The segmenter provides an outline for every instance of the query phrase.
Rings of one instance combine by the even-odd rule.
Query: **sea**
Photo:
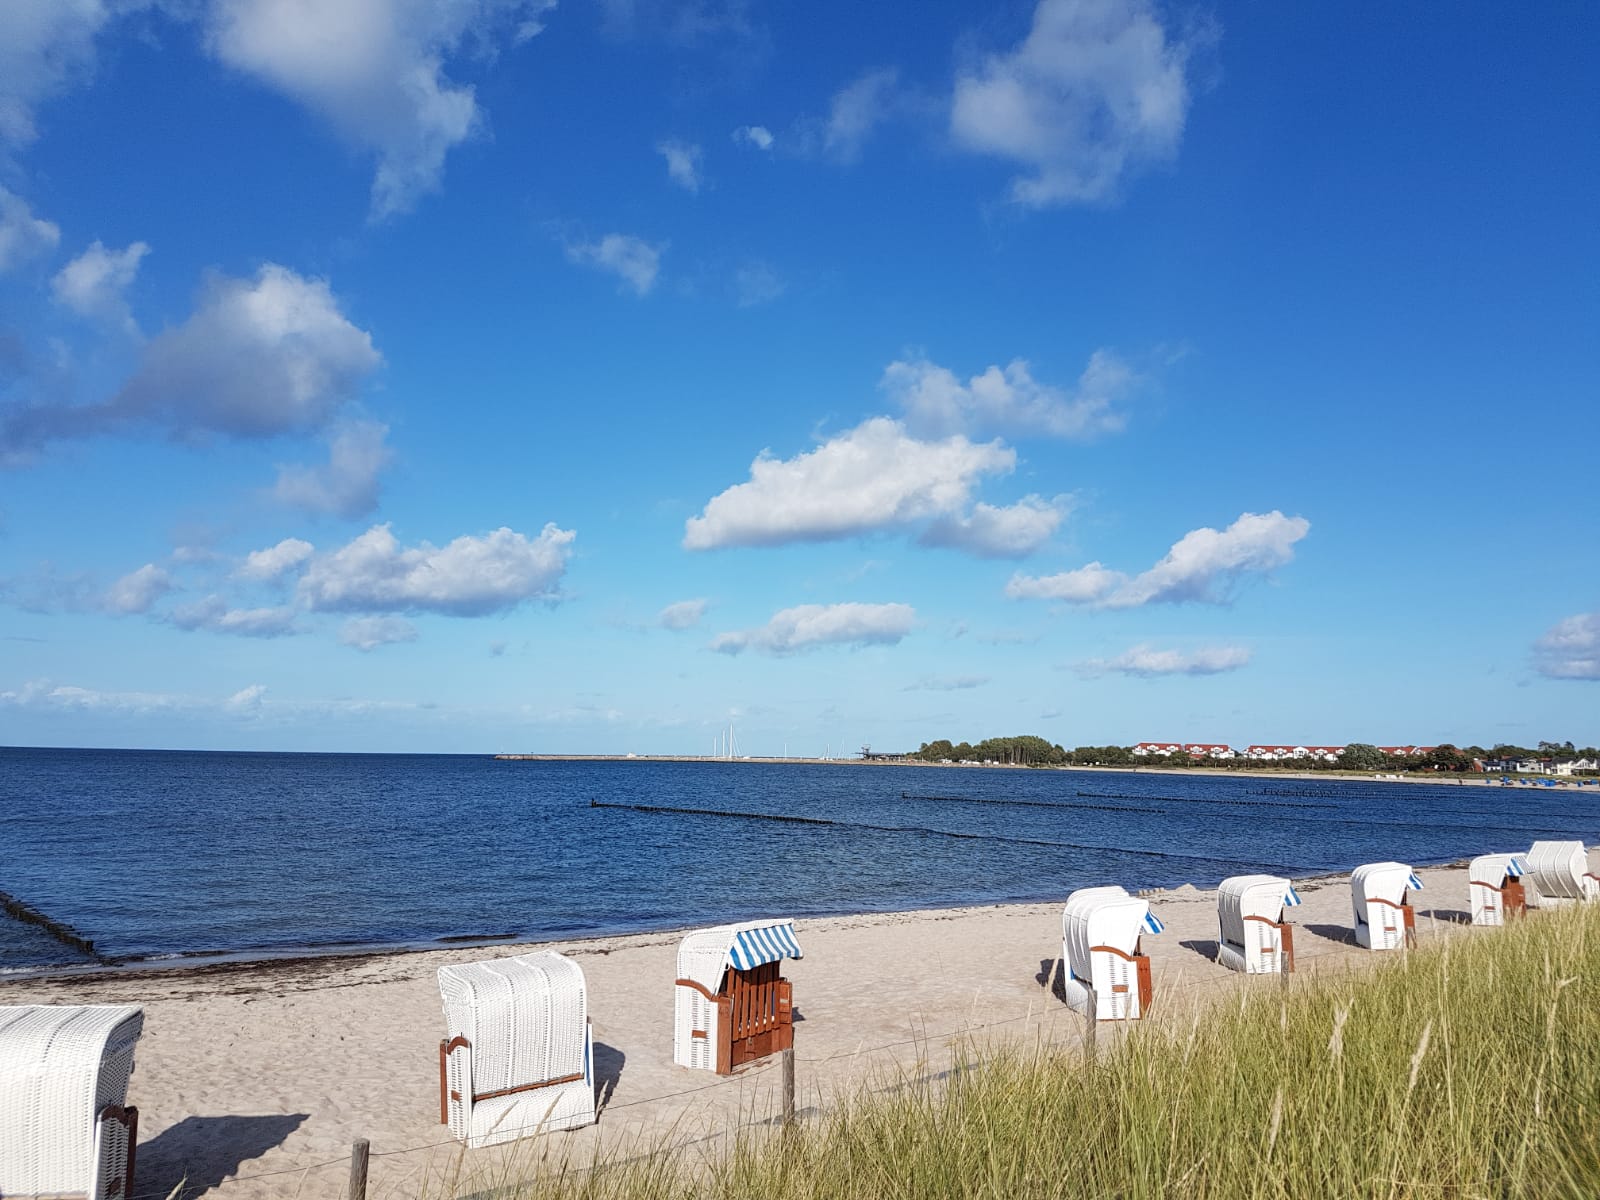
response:
[[[1419,866],[1526,848],[1535,839],[1600,837],[1600,788],[1494,787],[1131,772],[739,761],[507,761],[469,756],[0,749],[0,973],[23,974],[363,950],[574,938],[696,926],[754,917],[836,914],[1063,898],[1077,887],[1117,882],[1131,889],[1215,884],[1230,875],[1263,871],[1303,879],[1389,858]]]

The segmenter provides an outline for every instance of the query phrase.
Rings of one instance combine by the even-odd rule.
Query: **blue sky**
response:
[[[1591,5],[1203,6],[1112,0],[892,5],[667,0],[19,0],[0,13],[0,744],[335,750],[705,752],[731,722],[743,753],[837,753],[1033,731],[1058,742],[1600,742],[1600,578],[1594,421],[1600,384],[1600,107],[1593,81],[1600,15]]]

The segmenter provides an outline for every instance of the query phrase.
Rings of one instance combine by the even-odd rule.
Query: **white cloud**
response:
[[[341,644],[354,647],[364,652],[369,652],[381,645],[416,641],[419,633],[415,625],[403,618],[392,616],[368,616],[352,618],[344,622],[339,632],[338,639]]]
[[[26,146],[37,136],[34,114],[37,104],[93,71],[95,37],[110,15],[103,0],[6,0],[0,7],[0,140]]]
[[[58,245],[60,234],[58,226],[51,222],[34,216],[27,202],[0,185],[0,275],[15,268],[29,260],[50,253]],[[0,82],[5,79],[3,52],[0,50]],[[0,18],[0,47],[4,44],[3,18]],[[3,128],[3,110],[0,110],[0,128]],[[0,95],[0,106],[4,102]]]
[[[1248,664],[1253,654],[1248,648],[1237,646],[1219,646],[1187,651],[1157,649],[1147,644],[1140,644],[1112,658],[1086,660],[1076,665],[1078,673],[1087,677],[1097,677],[1111,672],[1141,677],[1176,675],[1202,676],[1230,672]]]
[[[1075,386],[1066,389],[1036,382],[1026,361],[1017,358],[1003,369],[993,364],[963,384],[951,370],[926,360],[896,361],[887,366],[879,386],[906,414],[907,427],[921,436],[940,437],[955,433],[984,431],[1024,435],[1032,434],[1082,440],[1124,429],[1127,419],[1120,406],[1137,384],[1137,375],[1110,350],[1096,350]]]
[[[241,689],[226,699],[223,704],[224,709],[232,713],[247,715],[258,713],[268,690],[265,685],[253,684]]]
[[[734,276],[734,292],[738,306],[742,308],[754,307],[776,300],[786,289],[786,283],[769,264],[758,260],[752,260],[739,265]]]
[[[468,617],[511,609],[530,599],[555,599],[557,585],[565,570],[575,532],[560,529],[551,523],[534,539],[504,527],[480,537],[460,536],[442,548],[423,542],[413,548],[402,548],[387,524],[374,526],[338,550],[313,559],[300,580],[298,597],[310,609],[324,611],[391,613],[427,611]]]
[[[670,179],[679,186],[692,193],[698,193],[702,182],[700,171],[703,154],[700,146],[667,139],[657,144],[656,151],[664,157]]]
[[[1104,608],[1129,608],[1151,603],[1228,603],[1232,586],[1247,573],[1264,573],[1292,561],[1294,544],[1306,535],[1311,525],[1302,517],[1289,518],[1277,510],[1266,514],[1244,513],[1224,531],[1204,527],[1190,532],[1174,544],[1166,556],[1151,569],[1132,577],[1094,562],[1076,570],[1046,577],[1014,576],[1005,589],[1012,598],[1049,599]]]
[[[380,474],[391,462],[393,455],[385,440],[388,430],[387,425],[370,421],[350,421],[332,431],[329,437],[329,461],[325,464],[313,467],[294,465],[280,467],[273,494],[278,501],[306,512],[331,514],[348,518],[361,517],[373,511],[378,503]]]
[[[707,600],[700,598],[673,603],[662,609],[657,618],[657,623],[663,628],[676,631],[689,629],[699,625],[708,606]]]
[[[314,545],[301,539],[291,537],[282,540],[274,546],[249,553],[244,562],[235,573],[237,577],[259,581],[273,581],[297,569],[314,555]]]
[[[204,631],[248,637],[270,638],[299,633],[295,625],[296,614],[292,608],[282,606],[245,609],[232,609],[220,595],[210,595],[203,600],[173,609],[167,618],[174,626],[187,631]]]
[[[1027,171],[1012,180],[1011,198],[1033,208],[1112,199],[1124,177],[1145,166],[1170,161],[1178,154],[1190,98],[1185,69],[1197,39],[1176,37],[1164,28],[1151,0],[1039,0],[1028,36],[1013,51],[989,56],[956,78],[951,111],[951,135],[965,148],[1019,162]]]
[[[774,136],[767,128],[757,125],[747,125],[739,127],[733,131],[732,140],[737,144],[747,145],[762,151],[770,151],[774,143]]]
[[[718,634],[710,648],[723,653],[737,654],[748,648],[775,655],[786,655],[817,646],[833,644],[864,645],[898,643],[913,627],[916,612],[910,605],[896,603],[886,604],[843,603],[831,605],[803,605],[777,612],[765,626],[756,629]]]
[[[524,0],[525,14],[516,28],[513,38],[513,45],[520,45],[543,32],[546,27],[544,17],[558,7],[559,0]]]
[[[812,450],[788,460],[777,460],[765,452],[752,463],[750,481],[732,486],[708,502],[702,515],[688,519],[683,545],[692,550],[830,540],[908,526],[961,513],[981,476],[1009,472],[1015,465],[1015,453],[998,442],[975,444],[960,436],[930,443],[909,437],[900,422],[876,417]]]
[[[268,263],[253,281],[215,277],[187,322],[152,339],[136,374],[112,403],[113,415],[164,421],[177,433],[215,432],[240,436],[267,436],[321,427],[382,361],[369,335],[346,319],[325,280],[306,279],[283,267]]]
[[[1600,680],[1600,611],[1575,615],[1561,620],[1538,640],[1534,649],[1534,660],[1537,670],[1546,677],[1563,679]]]
[[[943,691],[969,690],[983,686],[990,682],[991,677],[979,675],[964,675],[960,676],[929,677],[903,687],[901,691],[916,691],[920,690]]]
[[[136,241],[121,251],[111,251],[97,239],[87,250],[67,264],[53,279],[53,293],[57,301],[82,316],[104,321],[136,336],[138,330],[123,293],[133,283],[142,260],[149,252],[149,245]]]
[[[447,153],[473,133],[482,122],[472,86],[452,82],[444,73],[445,60],[466,44],[475,51],[492,51],[499,38],[521,43],[542,29],[541,16],[552,7],[548,0],[345,0],[212,0],[207,23],[207,43],[212,53],[226,64],[256,78],[329,121],[343,138],[374,153],[378,161],[371,191],[371,215],[377,220],[410,209],[420,196],[438,188]]]
[[[967,514],[956,514],[940,517],[928,526],[919,540],[925,545],[957,549],[985,558],[1020,558],[1032,553],[1052,537],[1067,513],[1067,502],[1064,498],[1048,501],[1031,494],[1014,505],[999,507],[980,502]]]
[[[0,429],[0,448],[26,452],[51,439],[97,434],[135,423],[165,427],[174,437],[193,440],[209,434],[262,437],[321,428],[357,391],[364,380],[382,361],[369,336],[344,317],[326,282],[302,277],[281,266],[267,264],[253,282],[219,276],[211,280],[187,322],[158,335],[146,345],[138,369],[117,395],[104,403],[81,406],[41,406],[17,411]]]
[[[635,236],[612,233],[592,242],[567,243],[565,252],[571,262],[594,266],[617,275],[637,296],[644,296],[651,291],[656,281],[665,244],[653,245]]]
[[[16,689],[0,691],[0,705],[27,709],[104,712],[121,715],[138,715],[156,712],[164,712],[191,706],[193,702],[184,697],[171,694],[133,691],[107,691],[71,685],[56,685],[47,680],[33,680]]]
[[[875,128],[892,113],[898,74],[894,68],[869,71],[833,96],[823,140],[823,151],[845,162],[856,160]]]
[[[104,598],[104,605],[109,612],[127,615],[147,612],[156,600],[173,589],[175,585],[169,573],[155,564],[147,564],[117,580],[108,590]]]

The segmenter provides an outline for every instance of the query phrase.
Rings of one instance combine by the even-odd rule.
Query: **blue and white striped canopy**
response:
[[[1144,925],[1149,932],[1153,934],[1160,934],[1164,932],[1165,926],[1153,912],[1147,911],[1144,918]]]
[[[1285,895],[1283,902],[1286,907],[1291,907],[1303,905],[1302,899],[1291,884]]]
[[[1424,890],[1424,885],[1422,881],[1414,871],[1408,875],[1408,883],[1410,888],[1414,890]]]
[[[739,970],[747,970],[788,957],[798,959],[803,955],[795,936],[792,922],[736,932],[728,953],[728,964]]]
[[[1517,858],[1511,857],[1507,865],[1506,874],[1511,877],[1519,877],[1525,874],[1525,869]]]

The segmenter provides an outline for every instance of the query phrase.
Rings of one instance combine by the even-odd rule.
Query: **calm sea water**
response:
[[[504,762],[478,757],[0,749],[0,889],[93,941],[98,956],[115,961],[212,953],[261,954],[346,945],[411,946],[452,938],[525,940],[667,928],[759,915],[806,915],[1061,897],[1075,887],[1111,881],[1134,887],[1214,884],[1228,875],[1261,869],[1304,877],[1390,857],[1420,865],[1526,846],[1537,837],[1595,838],[1600,828],[1600,789],[1495,788],[1088,772],[740,763]],[[0,972],[95,961],[41,931],[0,916]],[[590,802],[793,818],[801,821],[593,806]]]

